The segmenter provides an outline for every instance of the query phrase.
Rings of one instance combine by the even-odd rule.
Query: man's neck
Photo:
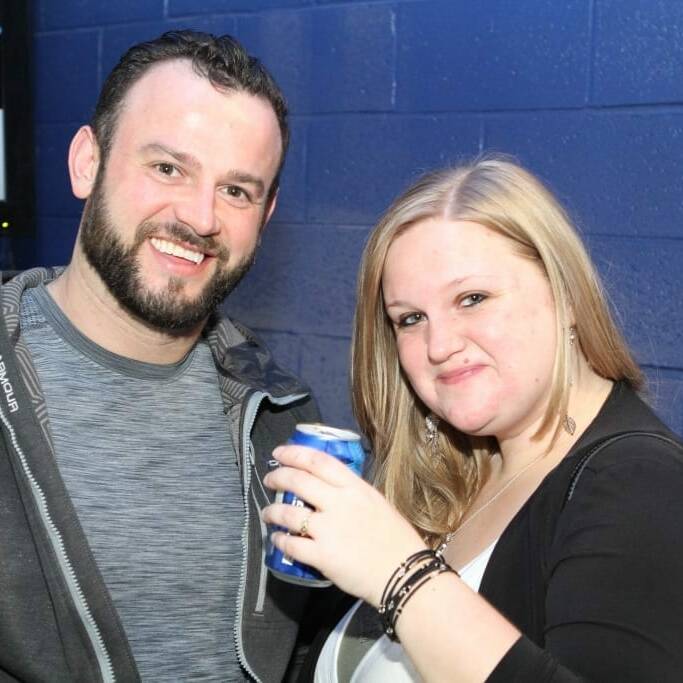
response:
[[[46,287],[54,300],[73,325],[90,340],[111,352],[138,361],[159,364],[171,364],[183,359],[199,338],[203,325],[198,325],[196,329],[178,334],[169,334],[151,328],[135,318],[120,305],[91,267],[80,259],[74,258],[62,274]]]

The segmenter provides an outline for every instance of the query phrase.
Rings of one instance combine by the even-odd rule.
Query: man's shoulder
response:
[[[244,386],[267,393],[272,399],[289,398],[295,395],[309,395],[310,388],[295,374],[281,366],[273,356],[267,344],[252,330],[242,323],[233,319],[221,312],[213,317],[208,323],[204,333],[219,368],[231,379]]]
[[[36,267],[22,271],[12,270],[0,271],[1,286],[0,291],[0,302],[2,306],[3,316],[18,312],[21,304],[21,299],[25,291],[54,280],[64,269],[63,265],[58,267]]]

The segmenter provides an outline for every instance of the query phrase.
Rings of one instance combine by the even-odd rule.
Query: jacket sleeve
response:
[[[545,643],[542,649],[523,636],[513,645],[489,678],[490,682],[531,681],[558,683],[581,681],[680,681],[683,670],[683,545],[680,541],[680,530],[683,523],[683,461],[674,446],[646,437],[637,437],[605,450],[585,469],[575,493],[560,516],[554,541],[549,550],[545,607]]]

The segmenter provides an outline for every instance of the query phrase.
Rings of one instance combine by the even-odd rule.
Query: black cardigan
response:
[[[549,474],[503,532],[486,567],[479,592],[524,633],[490,674],[489,683],[565,683],[583,681],[655,681],[663,683],[683,680],[683,546],[678,535],[683,524],[683,449],[651,436],[630,436],[602,448],[590,461],[582,473],[570,502],[563,504],[577,464],[598,443],[612,435],[627,431],[649,431],[679,441],[628,386],[616,384],[602,409],[563,461]],[[329,628],[318,634],[299,681],[312,681],[317,657],[326,637],[350,604],[345,603],[329,615]]]
[[[489,678],[490,683],[596,681],[656,681],[660,683],[683,680],[683,545],[679,536],[683,521],[683,450],[675,445],[650,436],[629,436],[605,447],[593,457],[581,475],[572,498],[564,505],[565,495],[578,462],[598,442],[611,435],[630,430],[650,431],[676,439],[632,391],[618,383],[596,418],[561,464],[550,473],[508,526],[496,545],[484,575],[479,592],[524,633],[507,653]]]

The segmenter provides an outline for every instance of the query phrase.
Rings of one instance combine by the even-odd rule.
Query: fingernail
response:
[[[281,454],[283,450],[283,446],[278,446],[273,450],[272,454],[274,458],[278,459]]]

